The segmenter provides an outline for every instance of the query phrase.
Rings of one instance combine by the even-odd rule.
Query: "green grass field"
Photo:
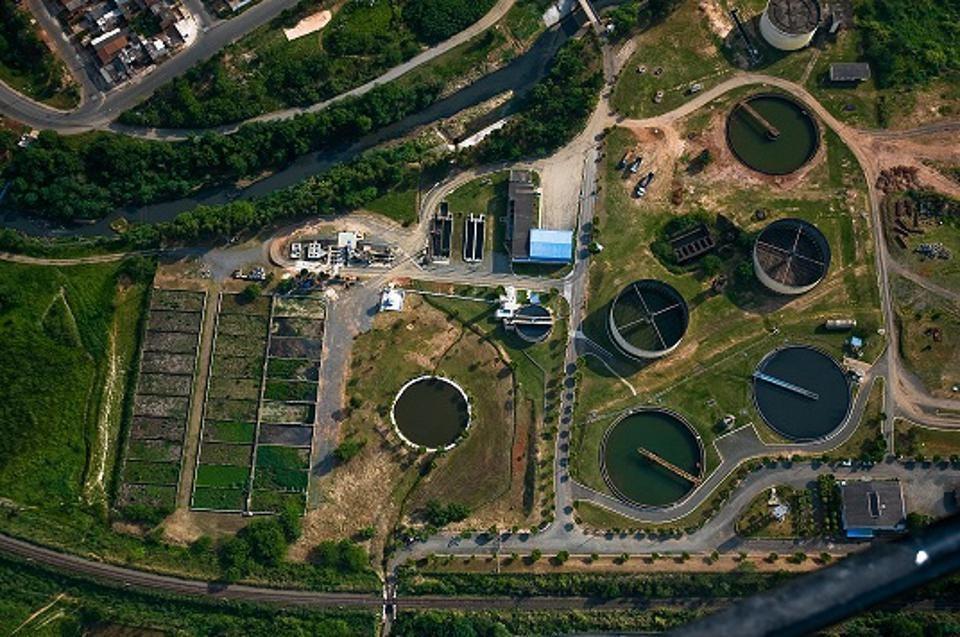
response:
[[[894,295],[897,328],[900,332],[899,347],[905,364],[917,376],[928,391],[937,396],[948,397],[956,396],[951,388],[960,383],[960,307],[925,290],[914,283],[902,277],[895,277],[890,280]]]
[[[114,264],[65,268],[37,267],[0,263],[0,363],[6,367],[0,397],[0,495],[22,505],[57,506],[61,503],[76,503],[81,494],[86,469],[96,443],[96,431],[109,350],[109,333],[117,312],[119,266]],[[121,328],[129,331],[127,342],[132,338],[145,297],[145,287],[136,283],[132,303],[122,306],[127,321]],[[120,369],[129,369],[132,352],[127,352]],[[115,439],[110,449],[113,454],[117,448]]]
[[[960,432],[949,430],[941,430],[919,426],[898,418],[895,422],[895,450],[898,456],[918,458],[922,457],[929,461],[935,458],[947,459],[952,456],[960,456]]]
[[[625,66],[615,87],[610,104],[620,113],[633,118],[650,117],[671,111],[689,99],[688,88],[697,81],[706,89],[718,83],[732,72],[732,68],[719,53],[705,18],[694,3],[688,2],[682,4],[669,18],[638,36],[636,51]],[[654,102],[654,96],[659,89],[665,93],[660,104]],[[658,77],[653,71],[662,66],[663,72]],[[644,74],[637,71],[640,66],[646,66]]]

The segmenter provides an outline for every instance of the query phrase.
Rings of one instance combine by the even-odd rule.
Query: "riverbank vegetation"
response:
[[[376,633],[377,615],[371,611],[355,610],[317,610],[254,604],[191,596],[187,597],[145,592],[131,588],[114,588],[79,577],[68,576],[39,566],[0,556],[0,634],[78,635],[83,634],[168,634],[172,632],[181,635],[243,634],[249,637],[269,637],[292,634],[321,635],[333,637],[368,637]]]
[[[0,80],[28,97],[42,102],[55,108],[68,109],[75,107],[79,102],[79,91],[72,83],[62,62],[41,39],[29,9],[13,0],[0,0]]]
[[[146,102],[123,114],[121,122],[131,125],[173,128],[206,128],[240,121],[283,108],[308,106],[335,97],[367,82],[416,55],[426,48],[467,28],[490,10],[494,0],[450,3],[444,0],[380,0],[343,3],[320,33],[309,34],[291,41],[283,33],[301,19],[323,9],[323,4],[317,0],[304,1],[162,88]],[[509,28],[501,27],[496,33],[498,45],[511,38]]]
[[[344,101],[321,112],[278,122],[248,124],[230,136],[210,134],[184,142],[152,141],[109,133],[94,133],[68,138],[49,131],[43,131],[35,143],[16,152],[4,175],[11,182],[8,199],[12,207],[38,215],[63,220],[99,218],[120,207],[145,205],[184,196],[202,188],[259,176],[264,172],[284,166],[300,155],[353,140],[424,108],[436,99],[438,87],[428,84],[409,87],[390,83],[360,98]]]

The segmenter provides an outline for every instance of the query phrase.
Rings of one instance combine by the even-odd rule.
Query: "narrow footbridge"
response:
[[[693,475],[649,450],[639,446],[636,451],[642,456],[674,473],[695,485],[700,485],[701,479]]]

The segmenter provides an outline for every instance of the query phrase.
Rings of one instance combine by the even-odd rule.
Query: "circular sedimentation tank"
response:
[[[819,128],[815,119],[801,103],[788,96],[777,94],[758,94],[740,101],[732,110],[727,119],[726,134],[728,143],[734,155],[749,168],[768,175],[786,175],[796,171],[813,158],[819,146]]]
[[[759,28],[764,39],[775,48],[786,51],[794,51],[809,45],[820,23],[822,14],[820,3],[816,0],[769,0],[767,5],[760,19]]]
[[[634,358],[645,359],[659,358],[671,352],[679,346],[689,324],[689,312],[687,303],[679,292],[667,283],[650,279],[643,279],[632,283],[623,288],[610,305],[608,317],[608,332],[612,340],[622,352]]]
[[[662,409],[640,409],[618,419],[606,430],[600,452],[600,460],[603,478],[609,489],[622,500],[641,506],[664,506],[678,501],[691,491],[703,475],[704,451],[701,439],[692,427],[678,414]]]
[[[758,236],[754,244],[753,259],[755,274],[764,286],[778,294],[797,295],[809,291],[823,280],[829,269],[831,254],[829,244],[822,232],[812,224],[797,218],[784,218],[770,223]]]
[[[408,381],[399,391],[393,402],[391,417],[395,430],[404,442],[415,447],[423,447],[429,450],[447,449],[452,448],[470,425],[471,415],[469,399],[461,387],[449,379],[437,376],[422,376]]]
[[[756,407],[764,421],[777,433],[793,442],[806,442],[830,437],[845,421],[852,405],[850,384],[847,375],[838,363],[829,355],[809,346],[787,346],[771,352],[759,364],[753,378],[753,388]]]
[[[525,341],[531,343],[538,343],[544,341],[549,335],[552,329],[553,324],[552,315],[549,309],[541,305],[531,305],[522,306],[517,312],[517,316],[522,319],[537,319],[542,322],[532,323],[534,324],[519,322],[515,324],[514,328],[518,336]]]

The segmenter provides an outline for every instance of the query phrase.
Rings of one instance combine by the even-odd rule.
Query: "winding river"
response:
[[[208,187],[188,197],[136,208],[120,209],[94,223],[66,225],[5,208],[0,214],[0,225],[35,236],[54,237],[90,237],[111,235],[110,223],[122,216],[135,223],[154,223],[170,221],[180,213],[202,205],[216,205],[239,199],[253,199],[293,185],[351,159],[377,145],[402,136],[417,128],[448,117],[509,90],[514,91],[515,96],[506,106],[507,111],[545,75],[553,58],[562,45],[581,28],[581,14],[577,11],[543,33],[528,51],[503,68],[484,77],[458,92],[396,122],[369,134],[352,143],[303,155],[275,173],[244,188],[227,185]],[[615,4],[611,0],[596,5]]]

